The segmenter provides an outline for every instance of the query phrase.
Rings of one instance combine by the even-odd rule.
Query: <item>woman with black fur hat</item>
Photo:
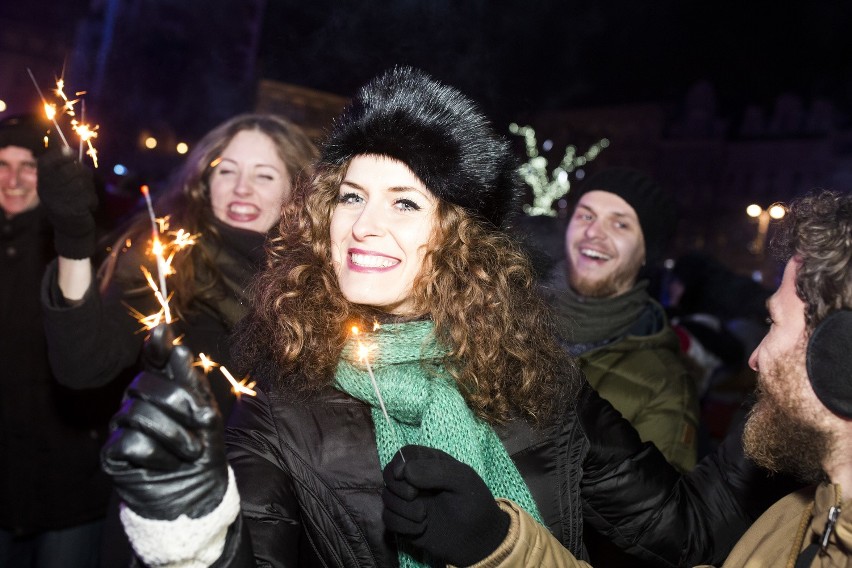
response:
[[[643,445],[630,425],[588,387],[573,361],[555,342],[551,318],[539,296],[528,258],[505,231],[520,188],[508,146],[466,96],[416,70],[398,67],[364,86],[332,132],[311,183],[297,188],[294,202],[284,207],[280,235],[270,246],[265,270],[256,282],[251,314],[240,328],[241,355],[251,366],[258,393],[239,400],[224,434],[205,378],[194,369],[188,349],[170,346],[167,330],[158,327],[146,346],[149,370],[136,377],[102,458],[124,502],[123,522],[139,556],[148,564],[305,566],[538,565],[584,566],[583,516],[624,548],[661,567],[721,558],[765,503],[749,492],[745,478],[755,472],[737,453],[738,442],[724,447],[688,476],[680,476],[652,445]],[[701,484],[713,484],[713,490],[699,497]]]

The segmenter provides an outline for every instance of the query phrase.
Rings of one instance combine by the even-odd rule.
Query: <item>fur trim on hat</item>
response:
[[[497,135],[489,121],[474,102],[456,89],[438,82],[422,71],[409,67],[396,67],[382,74],[360,89],[353,101],[336,122],[324,146],[322,161],[330,164],[341,165],[357,155],[373,154],[386,156],[404,162],[432,193],[444,200],[460,205],[473,214],[489,221],[498,227],[503,227],[516,208],[522,193],[516,163],[507,140]]]

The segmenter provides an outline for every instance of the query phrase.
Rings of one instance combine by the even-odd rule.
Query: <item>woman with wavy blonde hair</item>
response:
[[[230,366],[226,342],[229,332],[247,310],[246,284],[263,263],[265,241],[276,231],[282,204],[289,200],[300,176],[309,176],[318,151],[302,129],[276,114],[240,114],[211,129],[195,146],[164,192],[153,204],[157,215],[168,220],[169,230],[196,235],[196,244],[174,254],[167,282],[176,330],[194,350]],[[151,254],[151,222],[146,211],[140,211],[119,234],[95,277],[92,268],[93,249],[80,254],[61,254],[45,280],[45,320],[51,361],[60,382],[73,388],[93,388],[115,381],[127,368],[136,372],[144,338],[134,314],[155,314],[160,307],[139,266],[158,273]],[[59,155],[41,167],[48,182],[41,188],[48,206],[58,208],[85,198],[86,193],[72,186],[81,168],[72,158]],[[223,412],[228,412],[234,398],[224,377],[215,378],[216,395]]]
[[[125,504],[122,521],[138,555],[148,564],[303,566],[588,566],[582,532],[584,517],[620,546],[657,565],[673,566],[694,560],[719,558],[751,520],[749,507],[725,510],[750,490],[741,478],[754,473],[733,458],[721,478],[725,453],[681,477],[652,444],[643,445],[632,427],[588,386],[571,358],[557,344],[550,316],[539,297],[529,259],[506,231],[520,191],[509,146],[467,97],[416,69],[395,67],[362,88],[325,143],[312,181],[300,186],[282,214],[279,233],[269,244],[265,269],[254,282],[251,311],[236,332],[242,361],[251,371],[257,390],[239,400],[223,434],[221,416],[211,407],[208,381],[192,368],[190,351],[167,343],[168,333],[159,328],[148,344],[149,371],[138,375],[127,391],[128,402],[114,418],[115,434],[104,449],[104,464]],[[715,487],[708,496],[695,489],[700,482]]]

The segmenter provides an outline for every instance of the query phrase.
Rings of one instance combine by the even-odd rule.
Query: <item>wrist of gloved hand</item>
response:
[[[182,566],[209,566],[220,557],[224,549],[229,528],[237,518],[240,510],[240,502],[236,484],[232,470],[228,467],[228,487],[221,501],[211,512],[201,518],[190,518],[183,515],[172,521],[152,520],[139,515],[130,507],[125,504],[121,507],[120,516],[123,527],[134,550],[147,566],[158,566],[178,563]]]
[[[466,566],[481,561],[497,549],[506,537],[512,520],[499,506],[485,483],[472,468],[440,450],[419,446],[405,446],[383,470],[385,485],[382,496],[385,507],[382,518],[389,530],[407,538],[411,543],[423,549],[435,557],[455,566]]]
[[[58,255],[66,258],[79,260],[93,257],[96,250],[96,235],[94,219],[91,219],[91,230],[80,236],[75,236],[69,235],[55,231],[54,236],[54,243],[55,249]]]

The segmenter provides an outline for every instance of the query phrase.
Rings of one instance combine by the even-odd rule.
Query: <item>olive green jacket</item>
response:
[[[676,334],[666,321],[661,331],[645,336],[628,336],[582,353],[579,357],[581,367],[591,385],[621,413],[638,431],[642,440],[653,442],[672,464],[685,471],[691,470],[696,462],[697,447],[696,432],[698,420],[698,402],[694,378],[688,372]]]

